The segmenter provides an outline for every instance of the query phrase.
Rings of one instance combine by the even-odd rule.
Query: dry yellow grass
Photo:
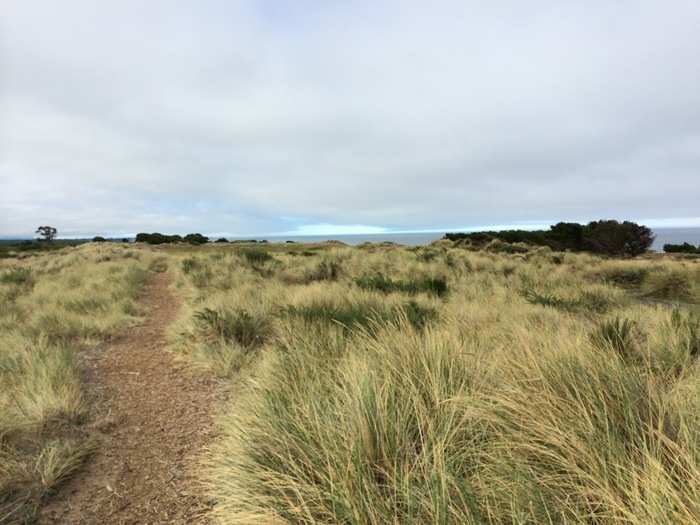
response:
[[[206,474],[220,523],[372,523],[625,523],[700,523],[699,388],[700,323],[697,312],[700,265],[693,261],[652,258],[632,261],[604,260],[584,254],[556,254],[542,249],[516,254],[465,251],[444,243],[420,248],[375,247],[316,249],[269,247],[271,257],[242,253],[251,248],[212,248],[180,256],[179,287],[189,302],[174,337],[180,350],[201,365],[237,380],[241,391],[221,421],[223,436],[207,457]],[[445,280],[447,293],[441,295],[422,285],[430,279]],[[260,335],[259,345],[241,344],[253,334]]]
[[[656,257],[622,261],[537,249],[522,253],[499,253],[509,247],[492,245],[488,251],[469,251],[443,241],[427,247],[363,246],[219,246],[162,248],[87,246],[0,264],[0,521],[29,519],[40,500],[80,465],[91,444],[82,426],[86,409],[81,387],[79,350],[118,331],[140,314],[134,299],[149,269],[157,271],[165,264],[176,274],[177,293],[185,300],[180,319],[170,329],[174,349],[195,365],[231,379],[238,392],[221,416],[221,436],[208,452],[202,474],[216,503],[215,516],[224,524],[573,523],[700,523],[700,364],[700,264],[692,259]]]
[[[16,260],[4,260],[0,270],[0,524],[31,521],[39,504],[55,487],[78,467],[91,448],[89,435],[80,427],[87,413],[81,386],[79,349],[96,343],[124,327],[138,315],[135,298],[146,277],[150,255],[119,247],[83,246]]]

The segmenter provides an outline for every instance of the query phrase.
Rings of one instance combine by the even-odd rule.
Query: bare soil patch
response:
[[[86,384],[85,390],[92,406],[93,419],[90,423],[97,441],[95,452],[81,471],[61,488],[41,512],[39,523],[84,524],[171,524],[210,523],[207,514],[212,504],[200,493],[195,471],[200,452],[214,438],[213,412],[225,396],[223,383],[213,377],[194,372],[184,363],[178,362],[166,348],[165,330],[175,318],[179,305],[169,288],[169,275],[157,272],[144,291],[142,302],[147,311],[143,322],[115,341],[85,354]]]

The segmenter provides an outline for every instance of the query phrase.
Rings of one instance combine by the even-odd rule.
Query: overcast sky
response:
[[[142,231],[250,235],[287,232],[320,233],[442,229],[625,217],[656,225],[700,225],[700,1],[666,1],[383,1],[356,2],[296,0],[101,1],[3,0],[0,12],[0,235],[31,234],[40,223],[54,225],[63,235],[126,234]]]

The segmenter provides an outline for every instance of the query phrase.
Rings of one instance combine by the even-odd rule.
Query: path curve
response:
[[[212,504],[200,494],[195,472],[198,455],[214,436],[213,411],[223,398],[223,385],[213,377],[195,373],[184,363],[178,362],[166,348],[165,329],[176,319],[179,303],[170,290],[168,272],[154,274],[144,290],[141,301],[146,310],[143,322],[115,341],[85,355],[86,382],[85,389],[94,418],[91,424],[97,439],[97,448],[83,470],[70,480],[43,509],[39,522],[47,524],[173,524],[210,523],[206,515]]]

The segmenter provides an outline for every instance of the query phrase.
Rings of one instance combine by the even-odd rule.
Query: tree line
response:
[[[646,252],[651,246],[654,240],[654,236],[648,227],[629,221],[620,222],[615,220],[600,220],[590,222],[586,225],[570,222],[560,222],[552,226],[547,230],[537,230],[533,231],[521,230],[489,231],[466,233],[447,233],[443,238],[455,241],[467,241],[477,246],[484,245],[494,240],[512,243],[517,242],[549,247],[558,251],[568,250],[578,252],[584,251],[609,256],[635,256]]]

